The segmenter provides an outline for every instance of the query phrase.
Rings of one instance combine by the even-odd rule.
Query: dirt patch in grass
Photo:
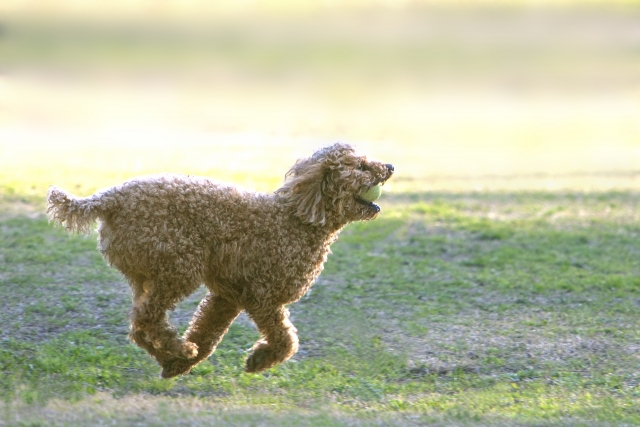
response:
[[[5,262],[5,267],[0,270],[0,279],[4,288],[2,309],[0,313],[0,323],[5,326],[0,330],[0,341],[15,337],[27,342],[40,342],[74,330],[93,330],[125,340],[128,333],[127,315],[131,307],[131,290],[122,276],[115,270],[108,267],[97,251],[95,233],[89,236],[67,236],[64,231],[47,225],[45,218],[34,209],[32,214],[17,214],[18,208],[0,218],[0,233],[3,237],[4,247],[0,249],[0,259]],[[186,328],[200,301],[207,292],[203,286],[195,293],[180,303],[174,312],[169,313],[173,323],[182,330]],[[246,325],[252,323],[245,315],[237,320]]]
[[[23,295],[19,297],[14,295],[5,302],[0,320],[5,325],[0,339],[6,340],[14,336],[28,342],[41,342],[65,332],[81,329],[89,330],[93,329],[117,336],[127,336],[126,319],[128,299],[128,286],[120,282],[103,283],[97,287],[95,283],[90,284],[84,283],[72,286],[60,281],[55,281],[51,284],[38,287],[37,291],[39,295],[47,295],[46,299]]]

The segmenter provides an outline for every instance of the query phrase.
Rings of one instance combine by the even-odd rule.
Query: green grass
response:
[[[93,419],[110,419],[125,423],[137,418],[160,426],[190,419],[210,420],[227,425],[363,425],[433,423],[472,425],[511,423],[515,425],[587,425],[640,423],[639,327],[637,314],[640,303],[640,226],[636,217],[640,196],[630,192],[588,193],[521,192],[517,193],[419,194],[386,195],[381,201],[385,212],[373,222],[351,224],[341,235],[316,286],[290,310],[301,339],[300,351],[290,362],[259,375],[243,373],[243,360],[258,334],[246,318],[239,318],[212,357],[183,378],[161,381],[154,361],[126,340],[129,290],[120,276],[104,264],[95,248],[95,237],[67,237],[64,231],[50,227],[42,217],[13,216],[0,221],[0,289],[3,295],[0,358],[0,392],[5,402],[5,421],[33,426],[45,419],[67,425],[81,425]],[[183,330],[203,290],[180,305],[172,317]],[[102,413],[94,401],[110,401]],[[140,400],[121,412],[114,408]]]

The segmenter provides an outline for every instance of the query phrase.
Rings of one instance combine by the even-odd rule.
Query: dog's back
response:
[[[99,220],[99,248],[106,260],[125,273],[134,270],[144,270],[151,274],[162,274],[163,267],[175,269],[176,264],[184,263],[194,267],[201,267],[211,245],[211,238],[221,242],[251,232],[251,228],[261,228],[262,224],[251,224],[265,219],[263,214],[273,208],[273,199],[265,194],[248,192],[203,178],[180,175],[159,175],[135,179],[84,198],[78,198],[52,186],[49,192],[47,212],[50,220],[74,232],[89,233],[95,220]]]

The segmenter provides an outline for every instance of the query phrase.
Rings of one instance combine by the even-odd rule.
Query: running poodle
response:
[[[379,206],[363,199],[366,191],[390,178],[394,170],[392,165],[369,160],[347,144],[338,143],[317,151],[309,158],[298,160],[288,172],[283,186],[272,194],[248,192],[203,178],[179,175],[163,175],[134,179],[85,198],[77,198],[53,186],[49,189],[47,213],[50,220],[72,232],[89,233],[94,221],[99,220],[98,248],[108,263],[123,273],[132,288],[133,306],[130,315],[130,339],[153,356],[162,367],[161,377],[168,378],[188,373],[196,364],[210,356],[236,317],[245,310],[257,326],[261,334],[246,362],[246,372],[259,372],[287,360],[297,351],[298,339],[285,306],[298,300],[306,293],[322,270],[331,246],[342,228],[349,222],[374,219],[380,211]],[[203,283],[210,290],[200,304],[183,337],[179,336],[175,327],[169,323],[166,311],[174,309],[177,302],[194,292]]]

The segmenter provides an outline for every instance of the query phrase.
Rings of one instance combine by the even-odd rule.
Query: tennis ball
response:
[[[378,184],[370,188],[366,191],[362,193],[361,192],[360,198],[368,202],[372,202],[376,200],[380,197],[381,193],[381,185]]]

